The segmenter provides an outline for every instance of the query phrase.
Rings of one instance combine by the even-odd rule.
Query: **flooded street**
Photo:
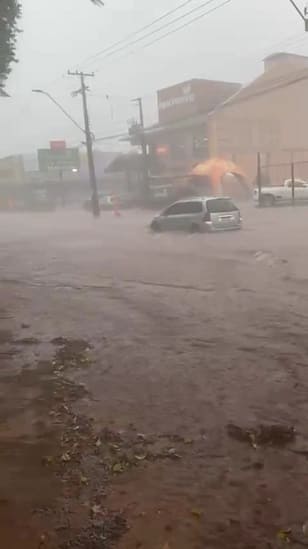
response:
[[[96,221],[86,213],[73,211],[45,214],[2,214],[0,218],[1,277],[0,382],[0,535],[4,549],[109,549],[201,549],[278,548],[287,543],[308,545],[302,528],[308,519],[307,351],[308,289],[307,208],[259,209],[243,205],[244,227],[242,231],[214,234],[151,233],[146,228],[153,214],[126,210],[119,219],[106,212]],[[278,427],[279,435],[261,436],[262,428]]]

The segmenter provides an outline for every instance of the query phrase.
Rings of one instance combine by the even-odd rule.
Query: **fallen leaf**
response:
[[[40,536],[39,545],[39,549],[41,549],[45,544],[47,540],[47,538],[45,534],[43,534]]]
[[[114,464],[112,468],[113,472],[117,473],[121,473],[124,472],[125,468],[122,463],[117,463],[115,464]]]
[[[111,449],[116,450],[116,451],[120,449],[120,446],[119,445],[114,443],[110,443],[109,445]]]
[[[101,509],[100,505],[95,504],[90,508],[91,512],[94,517],[99,514],[101,513]]]
[[[167,453],[169,457],[171,457],[173,459],[181,459],[182,456],[179,454],[178,454],[176,449],[174,448],[170,448]]]
[[[147,458],[147,454],[142,454],[144,455],[135,455],[135,459],[139,461],[143,461]]]
[[[46,465],[51,465],[53,463],[54,459],[54,457],[52,456],[44,456],[42,459],[42,464],[48,466]]]
[[[254,433],[249,433],[249,436],[251,444],[254,449],[257,449],[256,437]]]
[[[97,448],[100,448],[102,444],[101,440],[99,439],[98,438],[95,444]]]
[[[185,445],[189,445],[193,444],[193,440],[188,438],[186,439],[184,439],[184,443]]]
[[[200,519],[202,516],[202,512],[198,509],[192,509],[191,514],[196,518]]]
[[[81,474],[80,479],[81,483],[84,484],[88,484],[88,478],[82,475]]]
[[[67,452],[65,453],[61,456],[61,461],[67,463],[65,462],[69,462],[71,461],[71,457],[69,453]]]
[[[277,534],[278,539],[287,543],[290,543],[290,534],[292,533],[291,529],[281,529]]]

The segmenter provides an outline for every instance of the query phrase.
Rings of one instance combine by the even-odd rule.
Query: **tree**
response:
[[[21,14],[21,5],[19,0],[0,0],[0,92],[3,90],[6,80],[11,71],[12,64],[17,61],[15,54],[16,50],[16,44],[17,36],[19,31],[18,26],[18,21]],[[100,6],[104,5],[103,0],[89,0],[95,5]]]
[[[16,61],[15,55],[16,39],[18,32],[17,22],[21,12],[21,7],[18,0],[5,0],[0,2],[0,91],[3,90],[5,81],[11,70],[11,66],[14,61]]]

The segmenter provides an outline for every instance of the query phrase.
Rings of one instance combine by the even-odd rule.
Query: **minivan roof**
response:
[[[213,200],[222,199],[226,200],[230,200],[232,199],[228,196],[201,196],[197,197],[190,197],[181,199],[177,201],[176,202],[176,203],[187,202],[191,202],[200,201],[205,202]]]

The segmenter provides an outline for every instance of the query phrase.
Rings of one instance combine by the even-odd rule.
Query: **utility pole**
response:
[[[133,100],[138,106],[139,110],[139,119],[140,135],[141,143],[142,157],[143,159],[142,164],[143,180],[144,190],[145,196],[148,197],[149,193],[149,173],[148,162],[147,145],[145,137],[144,126],[144,120],[143,105],[142,98],[139,97]]]
[[[77,71],[74,72],[68,71],[68,76],[76,76],[80,77],[81,88],[76,92],[76,96],[79,92],[82,97],[86,141],[89,176],[90,182],[92,194],[91,193],[92,210],[94,217],[100,217],[100,211],[97,187],[97,184],[95,168],[93,152],[93,135],[90,129],[90,124],[87,101],[87,87],[85,83],[85,77],[94,77],[94,73],[85,73]]]
[[[289,0],[299,15],[303,20],[305,24],[305,31],[308,32],[308,8],[306,7],[305,6],[303,13],[296,3],[295,0]]]

